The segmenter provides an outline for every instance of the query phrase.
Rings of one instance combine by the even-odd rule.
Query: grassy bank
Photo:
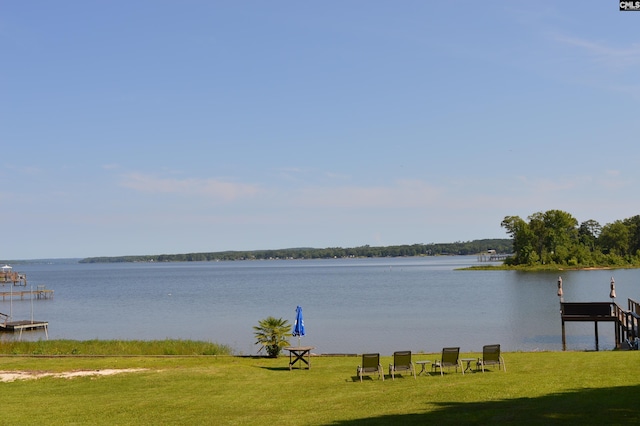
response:
[[[44,340],[28,342],[24,341],[17,341],[1,342],[0,347],[0,354],[11,355],[112,355],[118,356],[127,355],[232,355],[232,348],[226,345],[209,342],[186,340],[177,340],[173,339],[145,341],[141,340],[96,340],[83,341],[71,340]]]
[[[35,380],[19,380],[0,384],[9,403],[3,406],[3,424],[170,424],[175,425],[212,424],[262,425],[267,424],[294,425],[454,424],[637,424],[640,420],[640,408],[637,403],[640,388],[639,361],[640,352],[605,351],[601,352],[563,352],[505,353],[507,372],[492,370],[486,373],[431,375],[414,378],[405,374],[395,380],[366,379],[361,384],[354,375],[360,359],[356,357],[312,357],[312,369],[288,371],[288,356],[275,359],[226,356],[178,356],[88,357],[0,356],[0,371],[55,372],[110,369],[144,369],[139,371],[108,376],[89,376],[70,379],[46,377]],[[437,354],[415,354],[413,359],[437,359]],[[392,357],[383,357],[385,371]],[[464,357],[479,356],[467,353]]]
[[[462,268],[457,269],[460,270],[499,270],[512,271],[535,272],[557,272],[566,271],[589,270],[604,270],[627,269],[638,269],[640,266],[636,265],[598,266],[571,266],[554,264],[542,265],[532,265],[534,266],[526,265],[488,265],[479,265]]]

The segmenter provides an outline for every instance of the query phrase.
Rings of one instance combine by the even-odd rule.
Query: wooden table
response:
[[[286,347],[283,349],[289,351],[290,358],[289,367],[290,371],[293,365],[299,362],[300,364],[300,368],[302,368],[302,363],[306,364],[310,370],[310,351],[316,348],[308,345],[303,347]],[[304,358],[305,355],[307,355],[307,359]],[[295,355],[295,359],[293,358]]]

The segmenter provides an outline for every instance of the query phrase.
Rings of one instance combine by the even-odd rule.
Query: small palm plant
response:
[[[253,327],[255,331],[256,343],[260,345],[259,353],[266,349],[267,354],[272,357],[277,357],[283,348],[290,345],[288,339],[291,335],[291,326],[288,321],[281,318],[277,318],[270,316],[265,319],[259,321],[259,325]]]

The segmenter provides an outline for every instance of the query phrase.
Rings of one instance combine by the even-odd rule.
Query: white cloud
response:
[[[164,178],[160,178],[139,173],[131,173],[124,176],[122,186],[141,192],[190,195],[203,196],[223,199],[228,201],[240,198],[253,196],[259,193],[259,187],[256,185],[231,182],[215,179],[200,179],[190,178],[186,179]]]
[[[611,46],[604,43],[569,36],[557,35],[554,39],[566,45],[579,48],[589,54],[596,62],[601,63],[609,68],[621,70],[640,64],[640,43],[635,43],[627,45]]]

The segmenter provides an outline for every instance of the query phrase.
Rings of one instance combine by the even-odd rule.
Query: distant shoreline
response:
[[[476,255],[493,250],[499,253],[510,254],[513,250],[512,239],[484,239],[464,242],[419,244],[384,246],[371,246],[367,245],[348,248],[337,247],[319,248],[296,248],[242,251],[229,251],[171,254],[116,256],[90,257],[82,259],[78,263],[111,263],[134,262],[173,262],[241,260],[279,260],[312,259],[363,258],[410,257],[429,256]]]

